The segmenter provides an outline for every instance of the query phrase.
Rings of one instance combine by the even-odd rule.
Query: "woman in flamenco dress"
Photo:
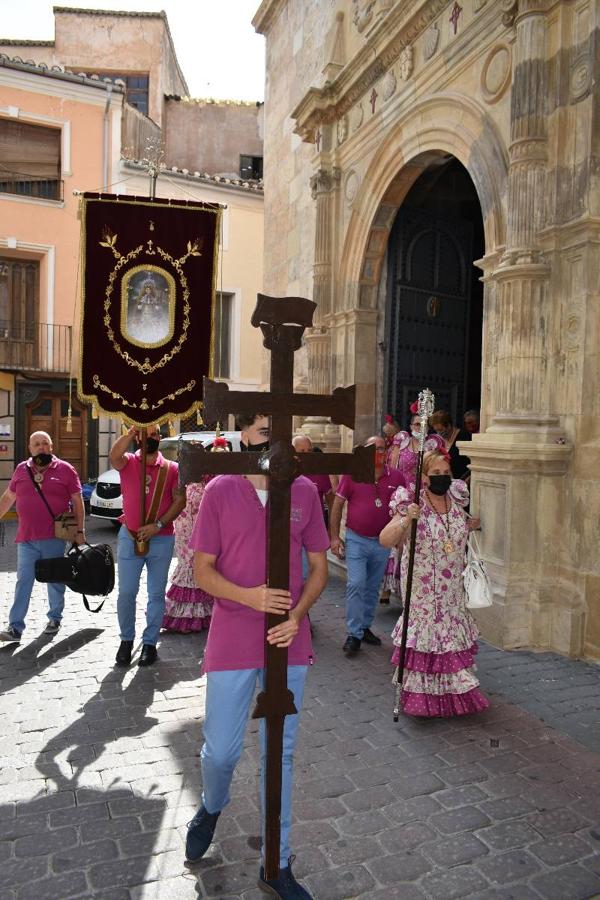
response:
[[[398,488],[390,504],[393,517],[381,533],[380,542],[385,546],[401,548],[401,579],[405,588],[408,564],[411,520],[418,520],[405,665],[405,675],[401,697],[402,710],[407,714],[422,717],[445,717],[481,712],[490,704],[481,692],[475,671],[478,631],[476,624],[467,606],[462,576],[467,538],[470,530],[479,528],[479,519],[467,517],[465,510],[469,495],[465,482],[451,478],[448,454],[444,451],[430,451],[423,456],[423,489],[418,506],[413,502],[414,488]],[[403,621],[401,614],[392,634],[395,649],[392,658],[394,665],[398,665]]]

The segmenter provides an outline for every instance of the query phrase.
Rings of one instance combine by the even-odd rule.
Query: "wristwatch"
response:
[[[154,524],[160,530],[162,530],[165,526],[163,522],[159,519],[160,520],[156,520]]]

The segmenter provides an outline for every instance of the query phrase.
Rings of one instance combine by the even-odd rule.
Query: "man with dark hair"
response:
[[[146,485],[145,524],[140,523],[141,461],[141,448],[134,454],[126,451],[133,440],[140,444],[140,430],[132,427],[116,441],[110,451],[110,464],[120,472],[123,501],[123,517],[118,542],[118,591],[117,608],[121,641],[116,657],[117,666],[128,666],[131,661],[135,634],[136,602],[142,570],[146,564],[148,579],[147,584],[148,598],[146,610],[146,626],[142,638],[143,644],[138,666],[151,666],[157,659],[156,647],[165,609],[165,593],[174,544],[173,521],[185,506],[187,494],[178,487],[178,464],[165,459],[159,451],[160,433],[158,426],[152,425],[147,428],[146,445],[147,449],[145,481]],[[146,551],[143,555],[135,550],[141,551],[146,544]]]
[[[241,450],[260,452],[269,448],[270,427],[268,417],[260,413],[254,414],[241,414],[236,417],[237,428],[241,433]],[[251,443],[251,438],[256,443]]]
[[[264,685],[265,669],[265,613],[289,614],[289,618],[266,632],[268,643],[288,648],[287,684],[294,696],[295,707],[300,711],[308,666],[313,662],[308,612],[323,590],[327,580],[326,552],[329,543],[316,488],[302,475],[292,483],[290,517],[290,591],[267,587],[267,478],[262,475],[223,475],[208,483],[189,545],[195,550],[194,569],[197,585],[215,597],[212,620],[203,661],[203,672],[207,674],[204,742],[201,754],[203,794],[201,807],[188,826],[186,853],[188,861],[198,861],[210,846],[220,813],[227,804],[233,773],[243,747],[244,732],[257,682]],[[290,843],[293,758],[300,713],[285,717],[282,767],[280,877],[267,880],[261,866],[259,885],[274,896],[291,900],[310,900],[310,894],[293,878]],[[238,418],[243,451],[269,449],[269,419],[261,414]],[[261,795],[264,811],[265,721],[261,718]],[[309,573],[305,582],[302,577],[301,554],[303,547],[307,551]]]

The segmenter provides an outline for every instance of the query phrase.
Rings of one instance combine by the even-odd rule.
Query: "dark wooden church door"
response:
[[[472,227],[465,219],[443,219],[418,210],[401,208],[390,236],[388,255],[388,309],[386,342],[387,350],[387,411],[393,412],[402,425],[406,424],[410,403],[416,399],[420,390],[428,386],[435,395],[435,408],[448,410],[456,423],[461,424],[466,401],[469,345],[469,323],[473,266]]]

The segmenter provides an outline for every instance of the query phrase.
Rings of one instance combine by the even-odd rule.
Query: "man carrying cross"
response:
[[[307,613],[327,584],[326,552],[329,542],[316,487],[303,475],[295,479],[291,488],[290,527],[290,590],[267,587],[267,479],[265,475],[223,475],[208,484],[189,545],[195,550],[194,567],[197,584],[216,598],[203,666],[207,676],[204,742],[201,754],[203,791],[201,808],[189,824],[185,852],[189,861],[201,859],[211,843],[219,815],[229,801],[229,788],[243,745],[244,732],[257,683],[265,684],[265,613],[284,615],[289,610],[287,619],[267,630],[267,643],[288,649],[287,686],[292,691],[296,708],[300,711],[308,665],[312,663],[311,637]],[[258,885],[287,900],[305,900],[311,896],[292,876],[290,840],[293,760],[299,713],[285,716],[283,740],[279,877],[267,878],[262,865]],[[252,413],[238,419],[244,450],[268,450],[269,419]],[[261,797],[264,808],[265,748],[265,718],[260,725],[261,753]],[[308,557],[308,578],[302,583],[302,548]]]

